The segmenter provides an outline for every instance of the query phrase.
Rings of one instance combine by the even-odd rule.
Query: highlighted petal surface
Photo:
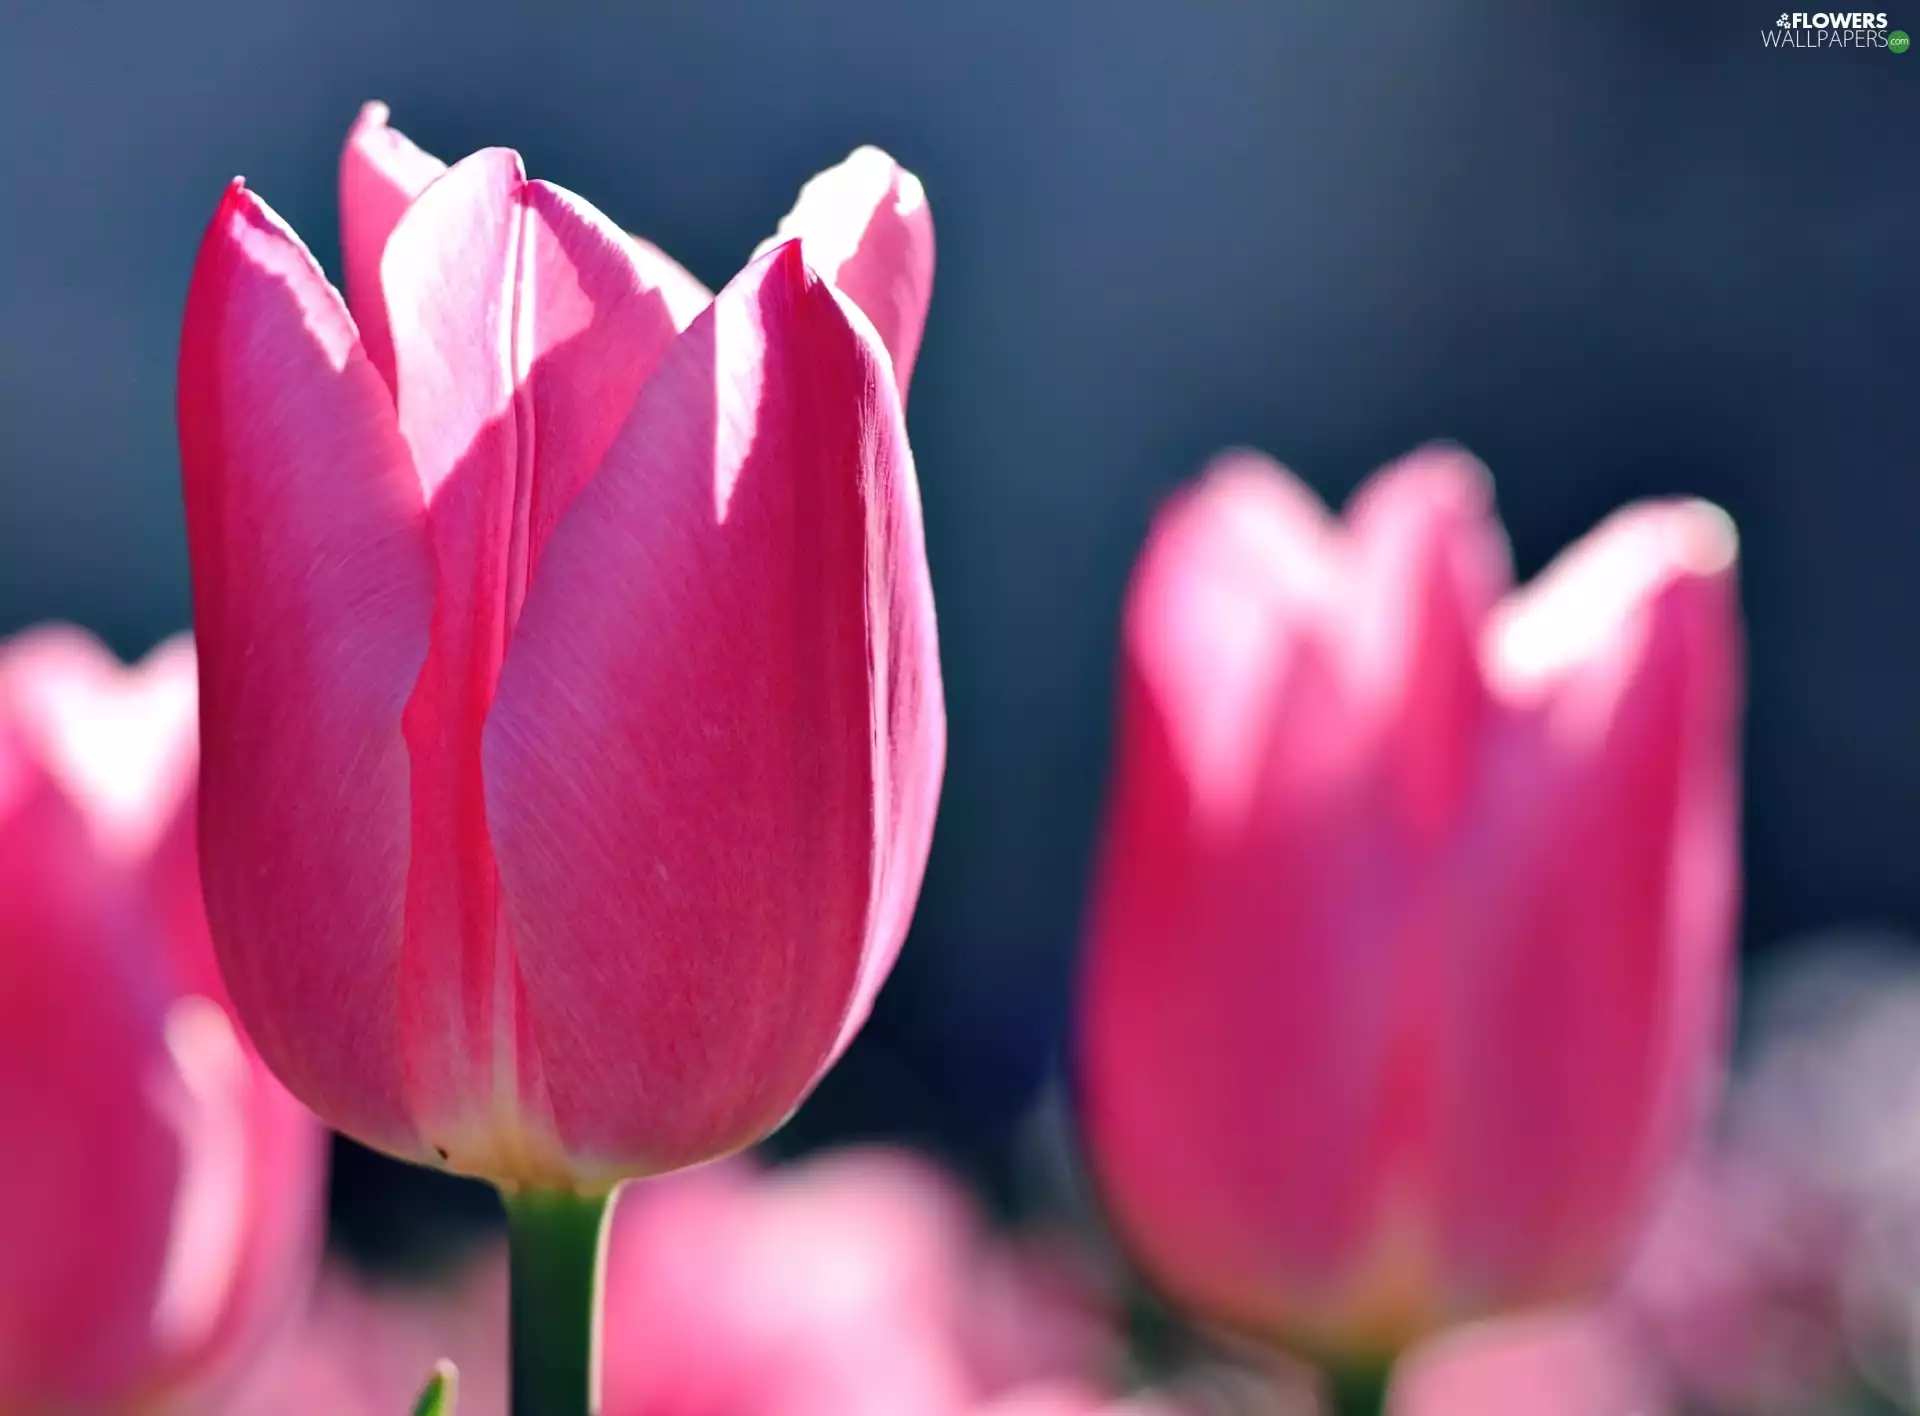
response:
[[[409,767],[400,718],[426,653],[433,589],[420,493],[385,384],[364,354],[344,307],[298,239],[256,198],[236,182],[205,236],[189,295],[180,367],[179,420],[199,655],[203,744],[201,814],[207,905],[230,990],[257,1046],[295,1093],[340,1126],[402,1155],[421,1151],[405,1113],[398,982],[409,830]]]
[[[911,501],[911,464],[883,353],[789,244],[751,265],[672,348],[594,480],[555,532],[530,592],[485,734],[487,803],[531,1018],[562,1134],[574,1154],[657,1170],[743,1145],[772,1127],[839,1050],[876,951],[892,952],[904,921],[890,879],[922,845],[895,842],[893,782],[928,781],[929,716],[930,599]],[[629,1039],[622,1056],[592,1043],[614,1031]]]
[[[935,253],[931,214],[920,180],[879,148],[866,146],[808,181],[764,251],[783,240],[800,238],[808,264],[847,295],[873,323],[892,359],[895,378],[904,403],[919,349],[931,294]]]

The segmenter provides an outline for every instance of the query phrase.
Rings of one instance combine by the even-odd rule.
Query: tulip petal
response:
[[[873,323],[889,353],[903,404],[922,338],[933,281],[935,250],[930,210],[920,180],[878,147],[862,146],[841,163],[814,176],[801,189],[795,205],[757,255],[786,239],[800,238],[808,264],[847,295]]]
[[[443,161],[425,152],[388,124],[389,110],[384,103],[372,102],[364,105],[349,134],[339,165],[339,203],[343,265],[347,298],[369,358],[392,390],[395,385],[394,357],[385,298],[380,281],[381,261],[391,232],[408,206],[447,169]]]
[[[977,1399],[1010,1383],[986,1364],[967,1324],[997,1300],[1002,1309],[1018,1308],[1034,1327],[1067,1316],[1044,1305],[1037,1284],[994,1291],[995,1270],[1005,1258],[959,1188],[929,1166],[889,1152],[847,1151],[766,1175],[745,1163],[711,1166],[623,1189],[608,1228],[605,1274],[605,1409],[609,1412],[735,1412],[787,1416],[924,1416],[975,1412]],[[1049,1352],[1052,1371],[1069,1367],[1068,1352]]]
[[[1681,1408],[1663,1391],[1664,1383],[1638,1331],[1605,1310],[1577,1309],[1466,1326],[1420,1348],[1396,1366],[1389,1408],[1396,1416],[1570,1416],[1669,1416]]]
[[[175,637],[129,668],[83,630],[48,625],[0,644],[0,730],[49,774],[40,812],[63,801],[74,809],[50,817],[26,811],[0,786],[0,852],[28,873],[0,884],[0,956],[8,945],[61,957],[59,1030],[82,1043],[84,1071],[74,1074],[43,1052],[27,1052],[20,1027],[3,1030],[16,1051],[54,1074],[33,1076],[32,1086],[56,1095],[67,1119],[33,1128],[64,1207],[76,1208],[116,1256],[113,1265],[75,1262],[74,1230],[56,1224],[55,1263],[81,1283],[86,1319],[69,1313],[62,1323],[74,1338],[112,1342],[121,1304],[130,1306],[142,1389],[210,1388],[299,1300],[318,1247],[324,1132],[236,1038],[208,936],[193,837],[190,785],[198,764],[195,659],[186,636]],[[17,1266],[23,1245],[0,1243],[10,1261],[8,1281],[51,1312],[58,1282]],[[129,1380],[114,1358],[96,1351],[68,1361],[68,1376],[119,1388]],[[94,1111],[117,1081],[142,1104],[134,1118]],[[70,1190],[80,1173],[105,1178],[113,1193],[92,1204]],[[24,986],[16,975],[9,990],[37,1013],[47,1010],[46,984]],[[99,1147],[108,1128],[118,1143],[159,1151],[115,1163]],[[30,888],[43,910],[36,925],[18,915]],[[20,1202],[0,1208],[43,1219],[50,1206]],[[62,882],[79,882],[88,906],[78,910]],[[58,1160],[67,1136],[88,1155]],[[21,1335],[20,1325],[0,1315],[0,1334]],[[165,1239],[164,1263],[153,1263],[155,1239]],[[19,1394],[19,1384],[0,1374],[0,1390]],[[120,1049],[143,1046],[128,1065]],[[167,1008],[164,1034],[152,1023]],[[156,1213],[170,1193],[171,1216]]]
[[[1353,500],[1346,519],[1357,554],[1357,598],[1363,603],[1356,639],[1363,677],[1372,680],[1368,697],[1382,700],[1391,719],[1385,749],[1405,827],[1429,842],[1454,829],[1478,774],[1478,751],[1486,700],[1479,655],[1483,625],[1513,583],[1508,548],[1493,512],[1492,480],[1483,465],[1463,451],[1435,447],[1414,453],[1370,478]]]
[[[1486,881],[1468,916],[1483,925],[1457,942],[1445,987],[1455,1012],[1438,1073],[1448,1146],[1439,1163],[1451,1272],[1498,1293],[1529,1285],[1546,1297],[1603,1280],[1698,1107],[1693,1088],[1707,1077],[1723,1032],[1724,980],[1734,934],[1737,885],[1738,618],[1732,529],[1724,514],[1695,502],[1632,507],[1607,521],[1499,613],[1489,630],[1489,678],[1509,707],[1489,765],[1489,803],[1454,878]]]
[[[98,848],[144,875],[155,911],[167,928],[178,986],[231,1005],[214,958],[207,926],[198,866],[194,785],[199,757],[196,660],[188,636],[169,638],[131,668],[84,630],[56,625],[29,630],[0,645],[0,712],[9,712],[38,755],[86,815]]]
[[[631,233],[623,233],[633,260],[645,285],[656,291],[666,305],[675,329],[684,330],[712,301],[714,293],[654,243]]]
[[[636,244],[586,201],[548,183],[526,180],[517,154],[494,148],[460,162],[408,213],[390,240],[383,272],[400,380],[399,419],[437,517],[443,497],[468,496],[494,505],[492,517],[527,544],[514,547],[514,609],[552,525],[593,472],[668,345],[706,303],[691,303],[667,259]],[[472,559],[502,559],[481,545],[455,573],[473,570]]]
[[[1251,801],[1268,748],[1264,722],[1270,699],[1282,690],[1293,644],[1323,636],[1321,621],[1339,614],[1346,582],[1340,530],[1317,497],[1276,462],[1253,451],[1237,451],[1214,460],[1196,487],[1177,495],[1156,521],[1152,541],[1128,598],[1125,636],[1128,657],[1171,740],[1165,744],[1193,797],[1190,809],[1222,827],[1234,822]]]
[[[388,243],[382,274],[395,344],[400,428],[410,444],[427,499],[438,577],[432,650],[408,713],[415,813],[404,994],[415,1025],[410,1063],[420,1120],[461,1169],[482,1164],[468,1149],[490,1132],[475,1108],[494,1104],[490,1088],[474,1093],[475,1074],[509,1079],[538,1060],[520,1051],[509,1017],[519,1007],[500,929],[479,769],[479,736],[507,643],[541,551],[559,518],[598,465],[639,390],[679,331],[678,315],[628,238],[584,201],[555,187],[526,180],[515,153],[490,149],[458,163],[407,210]],[[538,1078],[527,1070],[521,1100],[538,1113]]]
[[[103,848],[123,860],[140,860],[172,828],[189,793],[197,762],[197,681],[191,643],[182,635],[155,649],[139,666],[128,668],[90,633],[67,626],[42,626],[0,643],[0,697],[70,796],[80,803]]]
[[[487,805],[531,1022],[569,1154],[591,1170],[664,1169],[744,1145],[774,1127],[832,1059],[905,923],[892,871],[917,875],[926,826],[901,820],[909,794],[929,813],[941,724],[929,591],[912,498],[912,467],[883,349],[789,244],[750,265],[675,344],[595,478],[554,534],[525,607],[484,736]]]
[[[388,239],[403,213],[448,167],[390,125],[388,105],[372,102],[364,105],[347,139],[340,163],[339,192],[345,282],[349,303],[368,354],[391,388],[397,385],[386,297],[381,281],[381,265]],[[711,301],[712,292],[652,243],[636,236],[625,236],[646,287],[657,290],[667,304],[676,329],[683,328]]]
[[[1349,546],[1312,494],[1267,459],[1238,453],[1159,516],[1127,603],[1117,780],[1098,872],[1083,991],[1082,1104],[1111,1213],[1153,1271],[1182,1297],[1266,1330],[1315,1322],[1393,1324],[1404,1313],[1350,1313],[1346,1285],[1353,1254],[1370,1249],[1382,1196],[1381,1147],[1394,1143],[1392,1036],[1400,1001],[1377,984],[1394,969],[1403,940],[1383,924],[1394,903],[1381,895],[1367,914],[1341,913],[1342,891],[1398,846],[1375,817],[1366,720],[1339,657],[1341,620],[1351,611]],[[1204,1203],[1193,1202],[1192,1176],[1207,1176]],[[1272,1048],[1248,1048],[1248,1037],[1275,1039]]]
[[[0,711],[0,1039],[0,1132],[13,1138],[0,1171],[0,1393],[26,1410],[118,1409],[155,1365],[149,1323],[161,1280],[178,1160],[170,1131],[151,1103],[150,1090],[165,1066],[158,1019],[164,996],[109,866],[93,849],[88,824]]]
[[[405,1113],[398,987],[408,846],[408,761],[400,719],[425,654],[432,606],[431,566],[420,496],[386,389],[361,348],[344,307],[303,245],[264,204],[235,182],[206,233],[189,293],[179,373],[179,426],[199,653],[202,744],[200,819],[208,913],[233,999],[259,1050],[294,1092],[349,1133],[402,1155],[421,1151]]]
[[[189,995],[175,999],[165,1018],[165,1040],[171,1066],[166,1087],[157,1089],[161,1108],[175,1133],[180,1162],[166,1266],[152,1313],[153,1331],[193,1390],[205,1397],[220,1388],[292,1318],[307,1295],[322,1243],[326,1134],[242,1046],[226,1011],[208,998]]]

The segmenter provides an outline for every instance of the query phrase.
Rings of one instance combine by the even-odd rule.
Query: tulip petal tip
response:
[[[247,186],[243,175],[234,175],[225,186],[212,223],[215,228],[219,228],[234,217],[247,206],[250,200],[253,205],[259,205],[259,200]]]
[[[897,186],[895,208],[897,214],[904,217],[912,214],[928,204],[923,184],[916,174],[901,168],[895,181]]]
[[[324,284],[318,263],[300,237],[279,213],[245,183],[244,178],[236,177],[228,184],[209,230],[209,238],[217,233],[224,241],[251,253],[246,259],[266,260],[269,265],[285,257],[269,257],[264,254],[276,243]],[[263,237],[269,242],[269,246],[258,245]]]
[[[1726,509],[1703,499],[1690,499],[1677,504],[1675,518],[1680,546],[1680,560],[1690,571],[1703,576],[1717,576],[1730,570],[1738,559],[1740,539],[1736,523]]]
[[[1441,439],[1421,447],[1391,465],[1362,489],[1361,497],[1392,495],[1387,489],[1398,486],[1400,495],[1407,495],[1433,509],[1470,517],[1491,515],[1495,500],[1495,478],[1486,464],[1460,444]]]
[[[787,286],[797,294],[820,279],[807,259],[802,240],[797,237],[776,240],[763,254],[766,269],[763,279],[767,283],[778,282]]]
[[[864,182],[871,182],[883,191],[891,184],[895,214],[902,217],[909,216],[926,205],[924,186],[918,177],[899,163],[889,152],[875,145],[864,144],[853,151],[838,169]]]

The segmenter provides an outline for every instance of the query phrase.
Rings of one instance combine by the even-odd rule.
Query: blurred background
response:
[[[1741,524],[1752,663],[1745,934],[1751,958],[1817,928],[1920,930],[1920,554],[1920,479],[1911,427],[1920,360],[1910,285],[1920,234],[1920,55],[1763,49],[1774,13],[1758,3],[1518,7],[1445,0],[1308,5],[1043,1],[617,4],[338,0],[325,5],[4,0],[0,39],[0,632],[50,617],[83,622],[131,656],[189,620],[172,410],[174,350],[192,254],[226,179],[242,172],[338,276],[335,158],[361,101],[388,100],[397,126],[443,158],[502,143],[720,286],[779,219],[802,180],[864,141],[882,144],[925,180],[939,236],[938,276],[910,414],[941,621],[952,742],[939,833],[914,933],[872,1024],[779,1146],[891,1137],[933,1150],[1004,1195],[1036,1097],[1057,1072],[1085,873],[1101,802],[1116,626],[1124,583],[1154,505],[1224,444],[1268,449],[1336,501],[1376,465],[1430,438],[1457,439],[1490,465],[1523,575],[1621,501],[1651,493],[1699,493]],[[377,1258],[439,1217],[484,1223],[488,1203],[343,1152],[336,1175],[335,1238]]]

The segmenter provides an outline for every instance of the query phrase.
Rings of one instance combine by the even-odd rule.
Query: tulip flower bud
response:
[[[0,1173],[0,1411],[185,1410],[232,1375],[301,1297],[318,1249],[324,1133],[252,1056],[221,1003],[198,895],[189,799],[195,761],[192,651],[177,641],[130,673],[78,632],[40,630],[0,646],[0,1133],[10,1138]]]
[[[1459,1317],[1582,1293],[1610,1276],[1713,1078],[1728,1004],[1737,889],[1737,722],[1741,677],[1732,525],[1701,502],[1641,503],[1608,519],[1524,590],[1514,591],[1485,473],[1460,453],[1420,453],[1364,486],[1340,523],[1283,470],[1253,455],[1230,456],[1160,515],[1127,603],[1117,768],[1088,941],[1079,1059],[1086,1139],[1116,1225],[1174,1297],[1233,1326],[1358,1360],[1388,1356],[1418,1334]]]
[[[202,849],[208,910],[229,989],[262,1053],[297,1096],[342,1130],[387,1152],[515,1186],[590,1191],[743,1148],[782,1122],[847,1044],[899,950],[925,865],[944,754],[944,717],[920,507],[892,357],[866,313],[807,263],[808,234],[760,256],[716,296],[570,192],[526,178],[515,153],[489,149],[443,171],[369,109],[350,138],[341,176],[351,313],[290,229],[236,182],[209,227],[189,294],[181,359],[179,418],[203,701]],[[922,206],[917,241],[855,239],[835,278],[917,298],[881,312],[917,342],[932,248]],[[893,206],[862,187],[869,227]]]

